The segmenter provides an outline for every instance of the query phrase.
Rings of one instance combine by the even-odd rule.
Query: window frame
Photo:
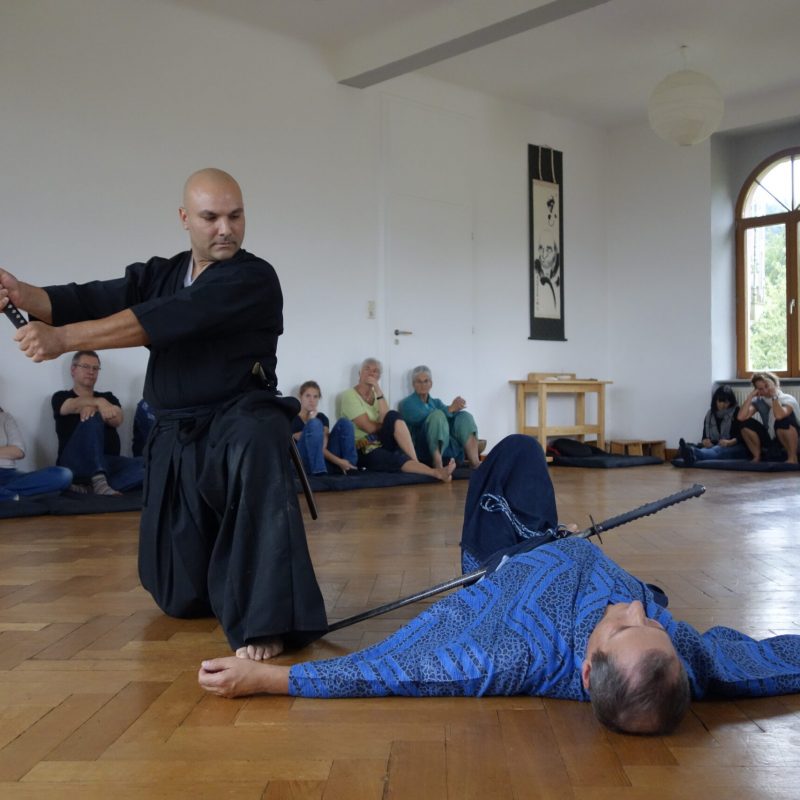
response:
[[[789,157],[796,158],[795,169],[800,169],[800,146],[782,150],[761,161],[749,174],[740,191],[736,206],[735,225],[737,376],[741,378],[749,378],[753,371],[747,369],[748,328],[747,323],[748,306],[745,243],[746,232],[750,229],[781,225],[785,226],[786,240],[786,305],[787,327],[787,370],[774,372],[781,377],[800,377],[800,310],[797,303],[800,266],[798,262],[798,229],[800,225],[800,207],[784,212],[757,217],[743,217],[744,204],[757,178],[772,165]]]

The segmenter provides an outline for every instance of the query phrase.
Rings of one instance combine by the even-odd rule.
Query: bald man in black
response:
[[[271,265],[241,248],[246,223],[240,186],[228,173],[206,168],[188,177],[179,214],[192,248],[169,259],[157,258],[130,265],[119,279],[41,288],[24,283],[0,268],[0,312],[9,300],[38,320],[21,327],[15,336],[22,351],[35,361],[50,360],[73,350],[147,346],[150,352],[143,395],[158,417],[145,451],[147,468],[140,533],[139,569],[142,582],[165,613],[180,617],[217,616],[236,655],[260,660],[279,653],[285,644],[300,645],[327,629],[324,606],[310,560],[288,456],[291,418],[298,412],[296,400],[277,396],[276,345],[283,328],[281,286]],[[252,372],[257,363],[264,372],[257,381]]]

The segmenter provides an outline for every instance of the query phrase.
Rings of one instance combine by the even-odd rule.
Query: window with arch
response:
[[[736,213],[737,309],[737,367],[740,377],[758,370],[769,370],[784,376],[800,377],[800,328],[798,324],[798,229],[800,225],[800,146],[777,153],[759,164],[745,182],[738,199]]]

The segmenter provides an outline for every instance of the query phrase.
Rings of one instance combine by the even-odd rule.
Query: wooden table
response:
[[[583,441],[586,434],[595,434],[598,448],[605,449],[605,386],[613,382],[594,379],[577,379],[574,373],[529,373],[528,378],[524,380],[513,380],[509,382],[516,387],[516,406],[517,432],[535,436],[545,449],[548,436],[567,436],[576,437]],[[575,425],[547,425],[547,404],[548,396],[554,394],[575,394]],[[533,394],[538,397],[538,426],[527,425],[526,408],[526,397]],[[585,400],[588,393],[597,394],[597,423],[586,423]]]

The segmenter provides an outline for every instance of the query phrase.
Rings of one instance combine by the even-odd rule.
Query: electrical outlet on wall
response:
[[[374,300],[369,300],[367,306],[367,319],[376,319],[376,304]]]

